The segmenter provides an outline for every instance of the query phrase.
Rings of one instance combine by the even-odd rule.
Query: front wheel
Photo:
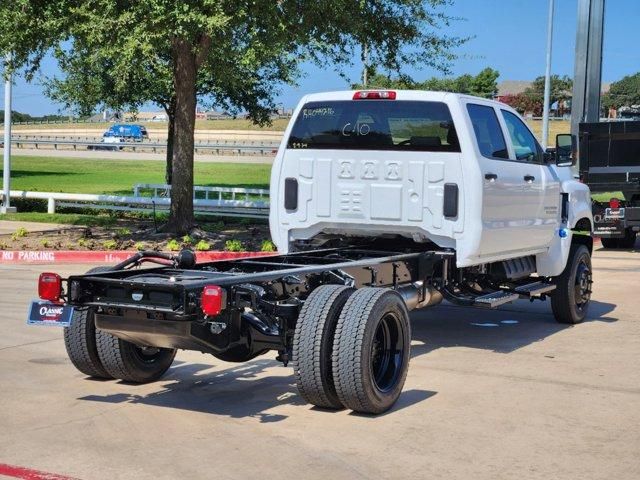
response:
[[[400,395],[407,375],[410,356],[411,333],[408,310],[402,297],[396,292],[390,289],[366,287],[358,290],[350,296],[340,314],[335,333],[332,359],[335,388],[339,399],[344,406],[358,412],[374,414],[382,413],[392,407]]]
[[[586,245],[574,244],[571,247],[568,260],[564,270],[561,275],[556,278],[556,287],[551,296],[552,310],[556,319],[559,323],[574,324],[580,323],[585,319],[590,302],[592,283],[591,255]]]

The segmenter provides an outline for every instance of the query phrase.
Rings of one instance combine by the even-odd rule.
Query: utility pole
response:
[[[4,117],[4,144],[3,148],[4,152],[3,173],[3,204],[0,208],[0,213],[14,213],[16,209],[10,206],[10,192],[11,158],[11,126],[12,74],[6,74],[8,68],[11,62],[11,54],[9,53],[6,58],[5,65],[5,73],[6,77],[5,90]]]
[[[600,100],[603,38],[604,24],[605,0],[578,0],[578,22],[576,36],[575,68],[571,109],[571,133],[577,137],[579,132],[579,122],[598,122],[600,117]]]
[[[554,0],[549,0],[549,8],[547,30],[547,40],[546,63],[545,77],[544,94],[543,114],[542,135],[542,139],[541,141],[543,149],[547,150],[548,144],[549,118],[551,78],[551,65],[552,51],[553,29],[554,5]]]
[[[363,61],[363,87],[366,89],[368,85],[368,66],[369,60],[368,45],[365,43],[363,46],[363,51],[362,55]]]

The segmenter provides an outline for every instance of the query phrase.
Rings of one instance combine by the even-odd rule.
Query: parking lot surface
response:
[[[173,367],[160,383],[138,386],[115,381],[91,381],[73,368],[66,356],[60,329],[25,325],[28,301],[36,296],[37,276],[44,269],[66,274],[83,272],[91,266],[0,266],[0,406],[0,463],[85,479],[150,479],[165,478],[268,479],[275,478],[388,479],[640,479],[640,252],[596,251],[594,255],[594,293],[588,321],[570,328],[555,323],[548,303],[517,302],[494,312],[443,305],[412,314],[413,341],[412,359],[403,394],[392,411],[377,417],[319,410],[304,403],[296,392],[291,368],[282,368],[271,353],[244,364],[230,364],[196,352],[179,352]]]

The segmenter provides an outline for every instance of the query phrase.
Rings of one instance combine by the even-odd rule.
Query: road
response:
[[[588,322],[572,327],[556,325],[545,303],[518,302],[493,312],[444,305],[412,314],[413,336],[412,361],[404,392],[393,411],[378,417],[318,410],[303,403],[297,394],[290,368],[279,367],[271,354],[245,364],[229,364],[202,354],[181,351],[166,378],[155,384],[137,386],[115,381],[91,381],[73,369],[66,357],[59,329],[25,326],[26,304],[35,295],[36,279],[43,266],[0,266],[0,292],[3,316],[0,326],[0,462],[85,479],[246,478],[363,479],[634,479],[640,479],[640,300],[637,290],[640,278],[640,252],[595,252],[595,291]],[[82,272],[89,265],[56,267],[62,273]]]

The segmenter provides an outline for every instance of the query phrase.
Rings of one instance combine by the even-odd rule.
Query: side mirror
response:
[[[576,141],[575,136],[568,134],[559,134],[556,136],[555,159],[556,166],[565,167],[569,167],[575,165],[576,161]]]

